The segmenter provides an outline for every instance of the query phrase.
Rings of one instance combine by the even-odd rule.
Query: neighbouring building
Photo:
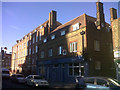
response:
[[[98,76],[115,77],[116,72],[115,71],[115,67],[113,59],[113,51],[112,34],[112,30],[109,24],[105,22],[104,14],[103,9],[103,3],[99,2],[96,2],[97,12],[97,18],[95,18],[85,14],[82,15],[77,17],[66,23],[61,25],[54,29],[50,29],[50,32],[46,35],[42,34],[41,39],[38,44],[38,59],[36,65],[37,63],[37,74],[41,74],[45,76],[45,78],[49,80],[49,81],[66,82],[75,82],[75,77],[78,76]],[[53,13],[53,17],[57,14]],[[56,20],[56,17],[52,18]]]
[[[8,52],[7,47],[1,47],[1,54],[2,64],[2,68],[11,69],[11,54],[12,56],[11,52]]]
[[[11,67],[13,72],[18,73],[22,73],[26,75],[32,74],[36,74],[36,65],[38,50],[38,43],[41,39],[42,34],[43,35],[47,35],[50,31],[50,30],[55,28],[59,26],[60,25],[62,24],[55,20],[52,20],[53,17],[57,17],[50,14],[49,17],[50,17],[49,20],[48,20],[44,23],[40,25],[32,31],[26,35],[20,40],[15,41],[18,43],[16,44],[12,47],[12,65]],[[55,13],[56,15],[56,12],[52,11],[51,12],[51,13]]]
[[[120,81],[120,18],[117,18],[117,10],[114,8],[110,8],[110,13],[111,17],[110,21],[111,20],[112,33],[113,43],[113,49],[114,55],[114,59],[116,66],[117,73],[117,77]]]

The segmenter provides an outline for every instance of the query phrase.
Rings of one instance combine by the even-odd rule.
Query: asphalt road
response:
[[[70,85],[65,85],[61,83],[56,84],[58,83],[50,83],[50,87],[48,88],[34,87],[28,86],[24,84],[16,83],[14,83],[9,80],[2,80],[2,90],[14,90],[12,89],[16,90],[20,89],[24,90],[23,89],[27,90],[25,89],[32,90],[39,90],[43,89],[46,90],[51,89],[51,90],[55,89],[58,90],[60,88],[70,88],[68,89],[73,88],[74,88],[74,85],[68,84]]]

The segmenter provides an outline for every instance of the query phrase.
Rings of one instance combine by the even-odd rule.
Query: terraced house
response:
[[[24,38],[18,42],[14,47],[13,45],[13,52],[12,57],[13,61],[16,61],[17,61],[17,66],[13,65],[16,64],[16,63],[13,62],[12,66],[14,70],[15,69],[18,68],[19,64],[22,64],[22,70],[24,73],[31,74],[39,74],[44,75],[46,79],[50,81],[69,82],[74,82],[76,76],[106,76],[115,77],[115,71],[113,57],[112,36],[112,31],[109,24],[105,22],[103,7],[103,3],[99,2],[96,2],[97,11],[96,16],[97,14],[97,18],[95,18],[85,14],[79,16],[71,20],[64,24],[61,24],[61,23],[57,21],[57,12],[52,10],[49,14],[49,20],[48,20],[31,32],[24,36],[26,38]],[[23,49],[22,49],[21,53],[23,54],[20,59],[17,57],[21,54],[17,53],[19,52],[18,47],[23,44]],[[22,56],[24,61],[19,63],[19,59],[20,60],[22,60]],[[25,56],[22,52],[24,52],[25,49],[25,54]],[[25,48],[24,47],[24,42],[25,44]]]

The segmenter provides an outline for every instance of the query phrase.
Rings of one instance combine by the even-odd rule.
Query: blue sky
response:
[[[91,16],[96,17],[96,2],[3,2],[2,5],[2,46],[4,46],[8,47],[8,50],[11,51],[12,51],[12,45],[13,47],[16,43],[16,40],[18,40],[22,38],[25,35],[34,29],[39,25],[43,23],[47,20],[48,20],[49,16],[49,12],[52,10],[58,11],[57,12],[57,20],[63,24],[77,17],[78,16],[82,15],[84,13]],[[118,9],[118,3],[116,2],[103,2],[105,18],[106,22],[110,23],[110,13],[109,8],[113,7],[117,9]]]

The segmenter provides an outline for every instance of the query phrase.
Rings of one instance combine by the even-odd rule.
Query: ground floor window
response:
[[[45,66],[43,65],[42,64],[39,68],[39,69],[38,73],[44,75],[45,73]]]
[[[84,74],[84,66],[83,66],[79,63],[70,63],[68,69],[69,67],[69,76],[83,76]]]

